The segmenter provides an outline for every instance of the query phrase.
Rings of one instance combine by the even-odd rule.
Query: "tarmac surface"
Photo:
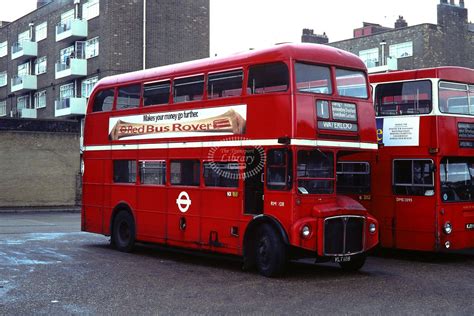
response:
[[[474,311],[474,250],[451,254],[428,255],[416,252],[384,251],[369,258],[360,272],[352,274],[344,273],[334,264],[315,265],[307,262],[292,263],[284,277],[277,279],[264,278],[255,272],[242,272],[240,261],[173,251],[155,246],[141,245],[131,255],[110,249],[108,237],[80,232],[80,213],[0,213],[0,315],[29,315],[33,314],[62,315],[131,314],[135,315],[164,314],[370,314],[443,314],[472,315]]]

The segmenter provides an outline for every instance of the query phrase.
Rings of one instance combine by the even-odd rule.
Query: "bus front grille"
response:
[[[364,248],[364,230],[365,222],[364,217],[354,216],[340,216],[338,217],[333,217],[325,219],[324,228],[324,255],[328,255],[332,256],[339,255],[350,255],[362,252]]]

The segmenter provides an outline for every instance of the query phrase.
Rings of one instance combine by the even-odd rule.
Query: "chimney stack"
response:
[[[395,29],[406,27],[408,26],[408,24],[401,14],[395,23]]]
[[[454,0],[450,0],[450,5],[455,5],[455,4]]]
[[[460,7],[462,8],[466,7],[465,6],[464,0],[460,0],[459,3]]]

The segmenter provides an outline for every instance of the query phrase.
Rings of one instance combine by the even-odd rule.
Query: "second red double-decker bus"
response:
[[[374,100],[377,118],[378,135],[380,147],[378,153],[365,161],[360,159],[360,164],[370,165],[373,185],[367,199],[362,198],[362,202],[380,222],[381,246],[386,247],[427,251],[438,251],[470,248],[474,247],[474,70],[457,67],[440,67],[438,68],[401,71],[370,75],[370,81],[374,88]],[[351,193],[360,193],[353,189]]]
[[[364,264],[366,253],[378,243],[377,221],[356,201],[338,194],[336,188],[336,164],[338,159],[352,153],[373,151],[377,149],[374,115],[364,64],[354,55],[328,47],[316,45],[281,45],[269,49],[247,52],[224,58],[214,58],[174,65],[105,78],[98,83],[91,95],[85,120],[82,230],[111,236],[112,244],[121,251],[130,251],[136,241],[243,256],[245,267],[256,265],[261,275],[272,276],[282,272],[288,259],[294,257],[313,257],[320,261],[336,260],[344,269],[357,270]]]

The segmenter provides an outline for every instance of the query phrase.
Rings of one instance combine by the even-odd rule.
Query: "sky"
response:
[[[284,42],[300,42],[303,28],[313,29],[316,34],[326,33],[331,42],[351,38],[354,28],[362,26],[362,22],[370,22],[392,27],[400,14],[404,17],[409,25],[428,23],[436,24],[436,7],[440,0],[210,0],[211,7],[210,26],[210,55],[226,55],[247,50],[251,48],[260,48]],[[37,0],[0,0],[0,20],[7,21],[12,21],[35,9]],[[474,22],[474,0],[465,0],[465,5],[469,12],[469,20]],[[455,0],[456,5],[460,1]]]

